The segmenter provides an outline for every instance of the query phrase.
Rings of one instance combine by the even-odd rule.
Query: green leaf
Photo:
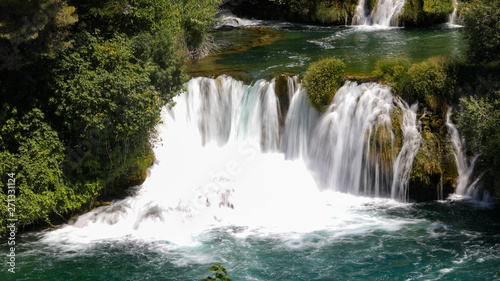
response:
[[[218,271],[219,270],[217,266],[213,265],[215,266],[213,266],[208,270],[211,271]]]

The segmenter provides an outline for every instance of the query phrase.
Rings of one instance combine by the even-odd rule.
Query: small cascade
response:
[[[380,0],[376,2],[376,5],[372,11],[370,12],[369,8],[365,0],[359,0],[358,4],[355,11],[355,14],[352,21],[352,25],[357,25],[387,27],[398,26],[397,17],[403,10],[405,0]]]
[[[286,119],[283,141],[282,142],[282,149],[286,159],[308,158],[309,145],[310,137],[319,117],[317,112],[309,103],[306,96],[307,90],[298,88],[296,93],[292,97],[289,110]]]
[[[240,121],[238,125],[238,138],[246,139],[250,138],[260,142],[263,151],[277,151],[279,144],[279,116],[278,101],[275,92],[275,79],[270,82],[263,80],[259,80],[249,87],[241,99],[240,109]]]
[[[216,24],[215,28],[232,27],[236,27],[255,26],[261,24],[261,21],[257,20],[252,20],[238,17],[228,10],[222,10],[217,13],[216,18]]]
[[[463,150],[463,141],[457,129],[451,120],[452,109],[450,108],[447,113],[447,118],[446,125],[451,138],[451,141],[457,165],[458,175],[458,181],[455,194],[472,198],[479,201],[488,202],[490,199],[488,192],[482,188],[479,184],[482,175],[473,181],[471,177],[474,171],[474,168],[479,155],[474,155],[470,161]]]
[[[402,130],[403,136],[402,147],[394,165],[394,178],[391,190],[391,198],[398,199],[404,201],[408,200],[408,185],[412,169],[413,161],[420,147],[421,142],[420,139],[420,134],[417,123],[417,118],[416,114],[418,107],[418,103],[416,102],[410,107],[405,103],[400,100],[397,100],[398,107],[403,109],[403,121]]]
[[[353,17],[351,25],[370,25],[371,21],[371,14],[365,0],[360,0],[355,10],[355,14]]]
[[[457,10],[458,4],[457,0],[453,0],[453,5],[454,9],[452,13],[449,17],[448,22],[448,26],[453,27],[460,27],[460,25],[457,25]]]

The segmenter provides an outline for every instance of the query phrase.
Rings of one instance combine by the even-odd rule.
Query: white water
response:
[[[462,26],[457,24],[457,12],[458,4],[457,0],[453,0],[453,5],[454,9],[452,13],[449,17],[448,22],[448,26],[453,27],[462,27]]]
[[[355,14],[352,20],[352,25],[370,25],[371,23],[371,18],[370,11],[367,6],[365,0],[359,0],[359,2],[355,10]]]
[[[450,108],[447,113],[447,117],[446,126],[451,137],[451,141],[457,165],[458,175],[459,173],[457,185],[455,192],[456,195],[468,197],[478,201],[487,202],[492,201],[487,191],[482,188],[479,184],[482,175],[478,176],[475,180],[472,177],[475,165],[479,155],[475,155],[469,160],[466,154],[463,150],[463,139],[461,138],[457,129],[451,120],[452,109]]]
[[[385,28],[393,26],[398,26],[397,17],[402,13],[405,2],[405,0],[378,0],[374,9],[370,12],[365,0],[359,0],[358,4],[355,11],[355,14],[352,20],[352,25],[356,25],[373,26],[381,28]]]
[[[242,27],[255,26],[259,25],[263,22],[259,20],[258,20],[242,18],[238,17],[232,13],[228,10],[220,10],[216,16],[216,21],[217,23],[215,28],[220,28],[225,26],[234,27]]]
[[[346,224],[351,226],[345,233],[354,233],[381,228],[397,229],[402,222],[383,221],[365,214],[355,214],[352,209],[363,208],[363,204],[399,204],[394,201],[364,197],[359,195],[391,197],[398,200],[406,199],[407,175],[413,161],[412,149],[419,141],[414,110],[392,95],[388,87],[372,83],[358,85],[349,81],[338,92],[326,113],[320,118],[305,99],[305,93],[293,78],[289,78],[288,91],[291,101],[283,131],[279,127],[280,114],[273,81],[260,80],[249,86],[229,77],[213,78],[194,78],[187,83],[186,92],[175,99],[176,105],[171,109],[165,108],[162,114],[163,122],[158,128],[162,143],[155,148],[156,160],[145,183],[138,188],[135,195],[94,210],[82,216],[73,224],[46,234],[43,241],[61,246],[82,248],[89,247],[89,243],[110,239],[136,238],[167,241],[176,245],[192,246],[199,244],[199,234],[214,227],[242,226],[252,233],[304,233],[320,229],[339,228]],[[390,115],[396,109],[402,112],[403,147],[399,153],[393,147],[395,140]],[[384,143],[377,143],[377,134],[384,134]]]
[[[404,200],[406,196],[405,184],[408,178],[403,175],[399,167],[408,167],[410,172],[415,153],[408,153],[405,146],[414,147],[413,142],[417,142],[418,149],[419,137],[416,127],[415,114],[394,97],[389,87],[383,86],[373,83],[359,85],[348,81],[336,94],[329,108],[317,125],[310,151],[311,166],[322,188],[359,195],[386,196],[394,196],[393,199]],[[405,113],[405,119],[413,118],[413,121],[406,121],[403,128],[404,138],[402,154],[396,150],[396,139],[392,130],[391,112],[398,107]],[[396,190],[390,190],[393,186]]]

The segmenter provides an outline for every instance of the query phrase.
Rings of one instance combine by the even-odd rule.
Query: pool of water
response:
[[[306,231],[299,229],[284,231],[268,227],[255,228],[242,225],[208,228],[204,231],[184,237],[183,241],[140,239],[136,237],[123,237],[119,239],[104,239],[91,242],[82,237],[81,241],[72,240],[63,234],[29,233],[21,236],[19,250],[17,254],[18,265],[17,274],[1,272],[2,280],[200,280],[210,275],[209,269],[213,262],[222,263],[233,280],[500,280],[500,225],[498,221],[498,208],[480,206],[474,203],[460,200],[454,200],[425,204],[400,204],[388,200],[363,198],[331,194],[342,200],[334,200],[324,204],[325,209],[332,212],[322,217],[324,225],[318,229]],[[303,219],[297,218],[298,223]]]
[[[347,65],[346,71],[353,73],[371,73],[374,69],[376,62],[382,58],[408,57],[414,62],[419,62],[433,56],[446,55],[454,56],[463,54],[465,47],[460,27],[451,28],[447,25],[442,25],[426,28],[379,28],[367,26],[335,26],[331,27],[289,24],[283,23],[272,23],[265,26],[279,32],[280,37],[269,44],[251,48],[243,52],[232,52],[202,60],[188,67],[188,72],[205,74],[213,72],[221,73],[245,73],[253,79],[284,72],[303,73],[311,63],[321,58],[332,57],[342,59]],[[246,41],[244,32],[239,30],[231,31],[218,31],[213,34],[214,40],[223,46],[227,45],[231,42]]]

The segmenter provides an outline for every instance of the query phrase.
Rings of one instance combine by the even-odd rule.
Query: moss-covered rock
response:
[[[453,193],[457,185],[458,173],[456,161],[448,132],[444,121],[441,116],[426,112],[420,119],[422,129],[421,134],[421,146],[414,160],[412,173],[410,177],[409,190],[409,194],[410,200],[418,202],[445,199],[449,194]]]
[[[290,75],[286,74],[281,74],[276,77],[275,82],[275,93],[277,98],[279,102],[280,116],[279,121],[280,119],[280,127],[283,127],[289,107],[290,103],[290,98],[291,94],[288,91],[288,82]]]
[[[134,186],[140,185],[144,182],[147,177],[147,168],[154,164],[155,156],[152,150],[150,153],[142,157],[141,161],[136,163],[125,173],[107,186],[101,193],[97,199],[97,201],[111,201],[111,200],[124,198],[129,195],[126,190]]]

